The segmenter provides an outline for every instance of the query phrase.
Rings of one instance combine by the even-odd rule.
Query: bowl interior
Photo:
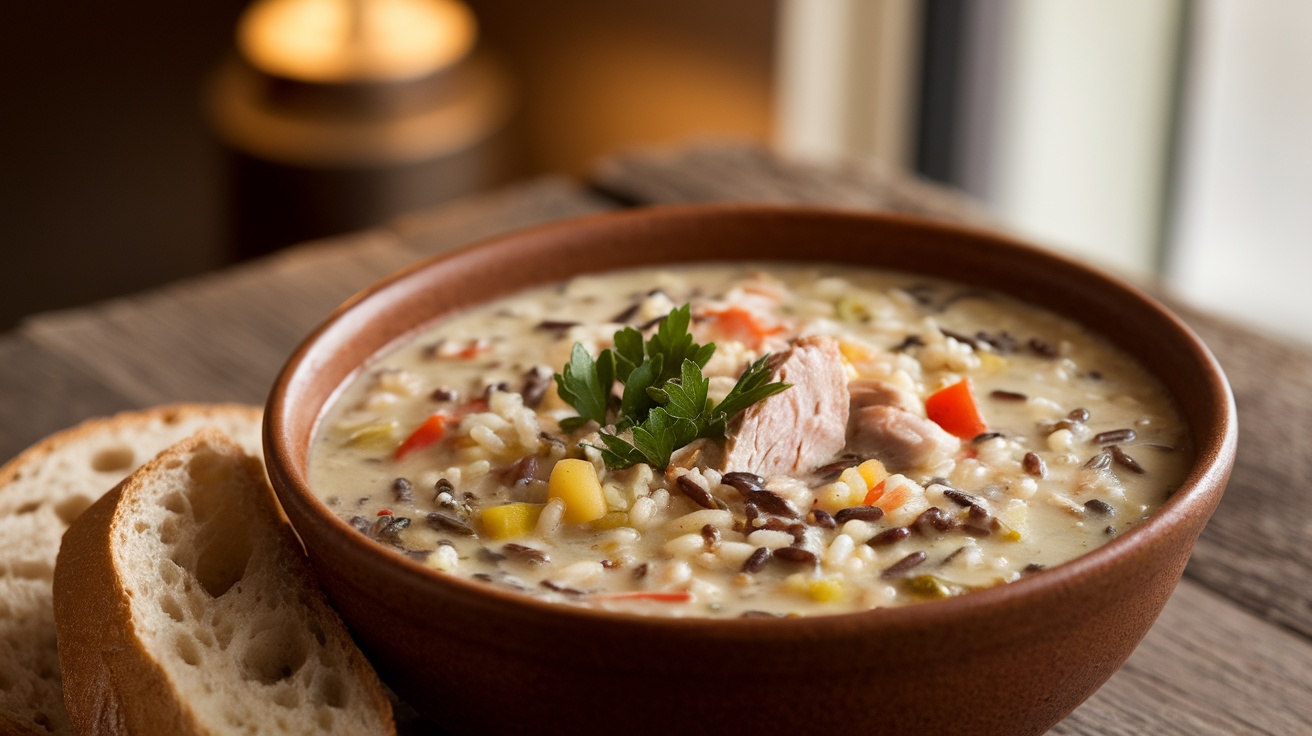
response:
[[[900,217],[811,209],[721,205],[663,208],[616,213],[559,223],[503,237],[418,263],[354,297],[340,308],[295,352],[276,384],[266,412],[266,455],[278,494],[294,523],[311,519],[393,574],[421,578],[480,600],[527,607],[542,616],[596,616],[595,612],[543,603],[446,576],[396,556],[360,536],[315,499],[307,481],[307,456],[316,424],[336,393],[371,357],[447,313],[532,286],[558,281],[580,274],[664,263],[763,261],[850,263],[928,275],[1003,292],[1080,322],[1134,356],[1166,384],[1191,427],[1197,457],[1183,486],[1150,520],[1110,544],[1045,573],[963,597],[916,606],[915,616],[890,608],[876,613],[911,626],[934,610],[983,605],[1072,579],[1089,567],[1105,564],[1155,530],[1196,514],[1211,516],[1233,459],[1235,432],[1233,401],[1220,368],[1202,343],[1175,316],[1131,285],[1066,258],[998,235]],[[688,626],[686,621],[661,625]]]

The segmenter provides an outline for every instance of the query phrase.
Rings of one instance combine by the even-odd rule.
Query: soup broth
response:
[[[1070,321],[995,293],[912,275],[842,267],[753,264],[651,269],[585,276],[487,303],[441,320],[358,371],[320,422],[311,454],[310,483],[335,514],[377,543],[446,573],[566,604],[671,616],[773,616],[841,613],[949,597],[1008,582],[1075,558],[1133,527],[1167,499],[1192,458],[1185,425],[1159,382],[1104,340]],[[671,348],[681,313],[687,322],[695,355]],[[623,355],[668,379],[646,384]],[[726,412],[745,396],[756,399],[739,411]]]

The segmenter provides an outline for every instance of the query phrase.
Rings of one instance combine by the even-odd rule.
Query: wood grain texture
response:
[[[232,401],[262,403],[277,371],[296,344],[341,301],[371,281],[410,262],[415,257],[388,234],[366,234],[327,244],[308,245],[226,271],[182,282],[145,294],[104,303],[96,308],[34,318],[20,328],[26,336],[67,360],[79,362],[140,406],[177,401]]]
[[[1049,733],[1107,736],[1176,735],[1183,736],[1251,734],[1312,734],[1312,642],[1259,619],[1197,583],[1185,579],[1177,589],[1158,621],[1122,669],[1101,690]]]
[[[1186,574],[1261,616],[1312,639],[1312,492],[1307,491],[1312,474],[1312,347],[1274,339],[1182,305],[1173,306],[1197,330],[1216,355],[1230,379],[1239,415],[1240,437],[1236,466],[1222,503],[1200,539]]]
[[[789,161],[753,144],[708,144],[684,148],[651,150],[614,157],[600,163],[590,176],[595,189],[630,203],[661,204],[725,201],[745,201],[810,204],[866,210],[888,211],[995,229],[1001,228],[979,204],[950,190],[898,173],[878,160],[826,164]]]
[[[566,179],[550,177],[529,181],[523,184],[399,218],[389,225],[389,229],[399,237],[403,244],[421,256],[429,256],[506,232],[561,219],[599,213],[616,207],[615,202],[593,195]]]
[[[94,373],[115,390],[141,406],[174,401],[234,401],[262,403],[280,367],[303,338],[347,297],[382,277],[425,256],[501,232],[557,218],[599,211],[606,205],[564,180],[550,179],[447,205],[435,212],[400,219],[390,227],[294,248],[264,259],[136,296],[104,303],[94,308],[40,316],[23,325],[22,334],[51,352]]]
[[[134,407],[134,403],[126,396],[110,389],[90,372],[21,336],[11,335],[0,338],[0,464],[47,435],[70,426],[88,417],[109,414]]]

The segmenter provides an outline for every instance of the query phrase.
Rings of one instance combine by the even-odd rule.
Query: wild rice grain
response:
[[[676,480],[676,485],[688,498],[701,507],[711,509],[717,509],[718,507],[708,490],[701,485],[689,475],[682,475]]]
[[[1087,409],[1079,407],[1068,413],[1067,418],[1074,422],[1081,423],[1087,422],[1091,415]]]
[[[883,518],[884,512],[881,508],[873,506],[856,506],[839,510],[832,518],[838,525],[854,519],[870,522],[874,522]]]
[[[818,561],[814,552],[798,547],[784,547],[773,550],[773,557],[789,562],[800,564],[814,564]]]
[[[927,559],[927,554],[923,551],[919,551],[909,554],[883,571],[880,576],[885,579],[893,578],[901,575],[922,564]]]
[[[1110,452],[1104,451],[1091,457],[1083,466],[1085,469],[1102,471],[1109,468],[1112,462],[1112,458]]]
[[[446,478],[441,478],[436,481],[434,488],[436,495],[444,493],[451,494],[453,498],[455,493],[455,488],[451,481]]]
[[[583,591],[573,588],[555,583],[549,580],[541,580],[541,587],[572,597],[579,597],[584,595]]]
[[[769,490],[753,490],[745,494],[749,502],[753,503],[759,508],[767,513],[793,518],[799,518],[800,514],[794,506],[781,496]]]
[[[535,456],[527,456],[514,463],[508,470],[505,476],[506,481],[510,486],[526,485],[534,480],[539,466],[538,458]]]
[[[1091,499],[1084,504],[1085,508],[1091,512],[1101,516],[1110,516],[1115,514],[1115,508],[1103,500],[1097,499]]]
[[[911,533],[911,529],[904,527],[893,527],[877,534],[866,543],[871,546],[888,546],[901,541],[909,537]]]
[[[1105,445],[1129,442],[1133,441],[1137,438],[1137,434],[1132,428],[1122,428],[1118,429],[1102,432],[1093,437],[1093,442],[1097,444]]]
[[[444,386],[436,389],[430,394],[430,399],[437,402],[448,402],[458,400],[458,393],[452,389]]]
[[[933,532],[947,532],[956,526],[956,522],[949,514],[938,507],[931,507],[923,512],[912,522],[911,527],[921,534],[928,536]]]
[[[400,503],[413,503],[413,487],[410,481],[403,477],[398,477],[393,482],[391,487],[395,500]]]
[[[524,373],[521,391],[524,405],[535,410],[540,405],[552,383],[552,375],[551,371],[540,366],[535,366]]]
[[[742,565],[741,572],[746,573],[757,573],[761,571],[769,561],[773,555],[770,549],[766,547],[759,547],[752,553]]]
[[[1019,402],[1028,400],[1028,396],[1023,393],[1004,390],[992,390],[989,396],[995,400]]]
[[[538,323],[535,328],[539,330],[549,331],[562,332],[581,323],[574,321],[545,320]]]
[[[835,517],[823,509],[815,508],[810,512],[809,516],[814,524],[824,529],[836,529],[837,523]]]
[[[765,490],[765,481],[761,476],[750,473],[736,471],[723,474],[721,482],[730,486],[736,489],[745,496],[748,492]]]
[[[847,455],[835,461],[820,467],[814,471],[817,476],[825,480],[832,480],[842,473],[846,469],[860,464],[861,459],[854,455]]]
[[[1022,466],[1025,472],[1029,475],[1041,479],[1046,477],[1047,473],[1046,463],[1040,456],[1033,452],[1027,452],[1022,461]]]
[[[959,506],[970,509],[979,509],[986,512],[982,499],[968,493],[955,489],[950,488],[944,491],[944,496],[951,500]]]
[[[1144,468],[1118,445],[1114,444],[1106,448],[1110,453],[1114,461],[1118,464],[1136,474],[1143,474],[1147,472]]]
[[[545,564],[550,561],[549,554],[545,551],[524,545],[515,543],[508,543],[502,547],[502,551],[509,558],[518,562],[533,565]]]
[[[438,512],[433,512],[428,515],[426,520],[430,527],[438,531],[448,532],[462,536],[474,536],[474,530],[465,522],[449,515]]]
[[[1047,342],[1035,337],[1028,340],[1028,347],[1036,354],[1045,358],[1054,359],[1060,357],[1060,352],[1056,347]]]

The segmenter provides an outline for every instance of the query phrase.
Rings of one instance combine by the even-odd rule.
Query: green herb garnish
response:
[[[593,420],[603,427],[614,425],[614,432],[601,430],[602,456],[608,468],[620,469],[644,462],[658,468],[666,468],[674,451],[699,438],[725,438],[729,420],[746,408],[790,386],[781,382],[768,382],[767,353],[747,368],[724,400],[715,405],[708,397],[709,380],[701,371],[717,349],[713,343],[698,345],[688,331],[691,320],[691,306],[686,304],[663,317],[651,338],[645,341],[640,331],[628,326],[614,334],[614,347],[603,350],[595,361],[581,343],[574,344],[569,362],[555,378],[560,396],[580,414],[560,422],[563,430],[572,431]],[[624,386],[618,408],[611,408],[611,392],[616,379]]]

